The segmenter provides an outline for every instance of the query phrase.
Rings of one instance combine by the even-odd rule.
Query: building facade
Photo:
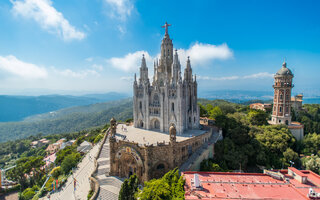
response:
[[[291,91],[294,85],[293,86],[292,80],[294,76],[290,69],[287,66],[286,62],[284,62],[281,69],[275,74],[274,79],[274,86],[273,84],[274,92],[273,107],[272,114],[272,118],[271,123],[274,124],[284,124],[288,125],[291,124]]]
[[[133,106],[134,126],[137,128],[141,128],[149,130],[157,130],[163,132],[169,132],[169,128],[172,124],[176,128],[177,134],[181,134],[186,130],[199,128],[199,107],[197,104],[197,85],[196,76],[193,76],[189,57],[188,57],[183,77],[181,74],[181,67],[178,55],[177,50],[173,51],[173,44],[168,33],[168,29],[169,24],[164,24],[165,30],[165,34],[161,44],[161,52],[160,59],[154,62],[154,75],[152,81],[149,80],[148,69],[145,58],[143,55],[140,70],[140,76],[138,82],[136,76],[134,76],[133,91]]]

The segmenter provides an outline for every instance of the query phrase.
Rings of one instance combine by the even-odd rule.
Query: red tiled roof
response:
[[[217,172],[182,172],[186,180],[185,187],[185,196],[186,200],[200,199],[206,200],[213,199],[289,199],[293,200],[304,199],[309,199],[307,195],[310,187],[317,187],[313,190],[320,193],[320,176],[308,170],[298,170],[293,167],[295,174],[302,174],[302,176],[307,176],[308,180],[307,183],[301,183],[288,175],[288,170],[281,170],[280,173],[284,174],[287,179],[288,177],[289,183],[285,180],[278,180],[268,175],[260,173],[239,173]],[[194,178],[194,174],[198,174],[199,179],[203,189],[198,190],[194,188],[191,182]]]

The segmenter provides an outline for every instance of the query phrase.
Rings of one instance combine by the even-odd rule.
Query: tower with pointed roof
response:
[[[290,69],[288,68],[287,67],[287,63],[284,61],[281,68],[278,71],[274,76],[274,86],[273,84],[274,92],[273,107],[272,114],[272,118],[271,123],[274,124],[283,124],[290,125],[291,123],[291,91],[293,87],[293,85],[292,80],[294,76]]]
[[[163,132],[169,132],[169,128],[173,126],[175,127],[177,134],[183,134],[183,132],[189,129],[199,129],[199,119],[200,115],[199,108],[197,104],[197,85],[196,78],[193,78],[190,58],[188,57],[183,77],[181,73],[181,66],[177,50],[173,50],[173,44],[168,33],[168,28],[169,24],[166,23],[163,27],[165,28],[165,34],[161,44],[161,51],[160,58],[154,62],[154,73],[151,84],[148,77],[148,69],[144,55],[142,57],[139,82],[136,79],[136,75],[135,75],[133,87],[133,105],[134,125],[135,127],[150,130],[157,130]]]

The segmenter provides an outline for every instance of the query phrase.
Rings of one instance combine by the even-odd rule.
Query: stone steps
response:
[[[118,200],[118,195],[112,192],[101,187],[100,186],[100,190],[98,195],[97,200]]]
[[[123,181],[117,177],[109,176],[110,168],[110,147],[108,137],[102,147],[99,157],[97,159],[98,167],[97,171],[95,175],[100,185],[100,190],[98,195],[97,200],[118,200],[118,195],[122,185]]]

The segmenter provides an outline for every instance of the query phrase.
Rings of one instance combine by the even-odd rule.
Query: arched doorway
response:
[[[144,167],[143,168],[143,163],[141,155],[136,149],[130,146],[126,145],[124,145],[119,148],[116,153],[115,162],[116,167],[114,168],[117,170],[116,175],[120,177],[127,178],[136,173],[140,181],[143,175]]]
[[[154,119],[151,121],[151,125],[152,129],[156,130],[160,130],[160,121],[158,119]]]
[[[142,120],[139,120],[138,124],[138,128],[143,128],[144,126],[144,124]]]

